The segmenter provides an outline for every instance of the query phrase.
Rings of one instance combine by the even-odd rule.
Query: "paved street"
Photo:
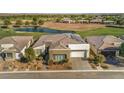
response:
[[[109,64],[109,66],[108,70],[124,70],[124,63],[118,63],[120,64],[113,65]]]
[[[73,58],[72,60],[71,58],[72,65],[72,69],[75,70],[93,70],[91,66],[90,65],[87,60],[83,60],[80,58]]]
[[[27,73],[29,72],[21,73],[0,73],[0,78],[3,79],[124,79],[124,72],[98,72],[94,71],[90,72],[89,71],[87,72],[34,72],[30,73],[32,72]]]

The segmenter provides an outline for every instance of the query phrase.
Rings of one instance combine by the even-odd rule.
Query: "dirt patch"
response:
[[[82,24],[78,23],[74,24],[62,23],[49,22],[45,22],[43,26],[44,27],[46,27],[54,29],[65,30],[78,31],[82,31],[94,29],[99,28],[103,28],[106,26],[102,24]]]
[[[23,63],[16,61],[13,61],[9,62],[1,62],[0,65],[0,71],[34,71],[43,70],[43,66],[41,61],[35,61],[27,63]]]
[[[62,64],[54,64],[48,65],[48,68],[46,69],[51,70],[72,70],[72,63],[70,62]]]

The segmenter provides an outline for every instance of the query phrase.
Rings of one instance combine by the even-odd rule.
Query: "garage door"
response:
[[[80,57],[84,58],[85,56],[85,51],[72,51],[70,56],[73,57]]]

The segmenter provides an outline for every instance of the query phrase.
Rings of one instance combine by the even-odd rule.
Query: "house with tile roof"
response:
[[[86,43],[79,35],[75,34],[55,34],[53,35],[47,35],[41,36],[39,40],[33,45],[33,48],[35,51],[36,56],[39,56],[41,54],[48,54],[48,58],[46,58],[52,60],[56,61],[60,61],[66,59],[70,60],[72,58],[80,58],[78,57],[86,59],[89,57],[89,51],[90,47],[89,44]]]
[[[121,39],[111,35],[106,35],[108,36],[92,36],[86,37],[86,41],[90,44],[91,48],[91,49],[95,54],[102,53],[105,55],[111,55],[115,56],[116,54],[119,50],[120,45],[124,42],[124,40]]]
[[[62,23],[70,23],[68,24],[72,23],[76,23],[74,22],[76,21],[69,18],[63,18],[62,21]]]
[[[103,23],[103,19],[97,18],[95,19],[90,20],[90,23],[95,23],[99,24]]]
[[[31,36],[10,36],[12,37],[7,37],[0,39],[0,54],[4,53],[6,57],[7,60],[11,60],[20,59],[20,54],[24,55],[25,53],[25,49],[29,47],[31,44],[33,40],[33,37]],[[1,55],[0,58],[1,59],[2,59]]]

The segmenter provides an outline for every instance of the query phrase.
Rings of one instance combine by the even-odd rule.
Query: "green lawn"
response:
[[[94,30],[84,31],[77,31],[76,33],[82,36],[83,37],[97,35],[110,35],[119,36],[124,35],[124,28],[111,28],[108,27],[104,28],[99,28]]]
[[[40,36],[45,34],[47,33],[35,32],[20,32],[20,33],[15,31],[11,29],[0,29],[0,38],[6,37],[9,36],[33,36],[35,40],[36,39],[40,37]]]

